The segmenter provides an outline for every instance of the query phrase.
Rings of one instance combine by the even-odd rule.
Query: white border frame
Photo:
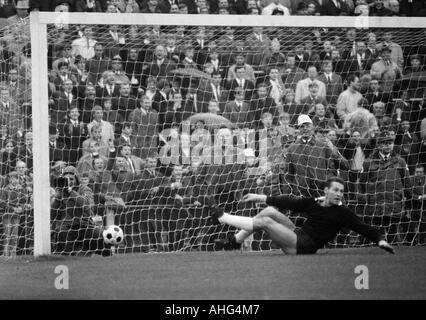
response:
[[[48,129],[46,125],[48,117],[48,86],[40,86],[39,83],[48,83],[47,46],[47,24],[104,24],[127,25],[166,25],[205,26],[251,26],[280,27],[322,27],[331,28],[335,27],[346,28],[426,28],[426,18],[398,17],[366,17],[294,16],[217,15],[188,15],[152,14],[68,13],[52,12],[30,12],[31,33],[32,70],[33,131],[34,135],[34,256],[47,255],[51,253],[50,242],[50,195]]]

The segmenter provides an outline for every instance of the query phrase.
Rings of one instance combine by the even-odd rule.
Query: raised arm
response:
[[[296,198],[292,196],[285,195],[268,197],[265,195],[251,194],[247,194],[244,198],[244,202],[255,202],[266,203],[267,205],[276,207],[282,210],[290,210],[298,212],[304,212],[313,206],[317,201],[313,198]]]

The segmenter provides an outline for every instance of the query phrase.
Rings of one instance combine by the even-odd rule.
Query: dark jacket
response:
[[[389,161],[384,161],[377,150],[364,162],[363,171],[360,176],[360,190],[366,197],[366,213],[370,214],[391,216],[394,215],[401,215],[404,209],[403,202],[404,197],[409,200],[411,199],[411,183],[407,165],[404,159],[392,151]]]

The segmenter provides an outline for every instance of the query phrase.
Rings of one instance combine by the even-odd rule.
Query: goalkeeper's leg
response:
[[[268,207],[264,209],[258,214],[254,217],[267,217],[271,218],[277,222],[290,229],[294,231],[296,227],[295,226],[293,222],[285,215],[273,207]],[[236,243],[241,244],[243,243],[246,238],[250,236],[253,232],[254,231],[249,231],[242,229],[235,234],[235,239]]]
[[[249,234],[258,230],[263,230],[267,232],[272,241],[278,245],[286,254],[297,254],[297,236],[293,231],[295,227],[293,223],[288,219],[282,219],[282,214],[275,209],[267,211],[261,215],[260,214],[252,218],[233,215],[225,213],[218,208],[215,209],[217,210],[213,213],[212,218],[217,220],[217,222],[227,224],[231,226],[245,230]],[[231,243],[231,246],[235,247],[236,240],[234,238],[235,243]],[[274,219],[280,220],[278,222]]]

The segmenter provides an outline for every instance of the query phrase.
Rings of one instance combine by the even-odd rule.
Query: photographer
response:
[[[94,253],[106,256],[111,255],[110,246],[105,244],[102,234],[102,228],[95,225],[95,221],[93,221],[90,206],[90,199],[93,195],[88,187],[80,187],[77,171],[74,166],[68,166],[64,171],[62,175],[55,180],[55,192],[51,198],[51,209],[52,229],[54,237],[54,242],[56,246],[54,252],[64,254],[73,254],[82,253],[85,255]]]

